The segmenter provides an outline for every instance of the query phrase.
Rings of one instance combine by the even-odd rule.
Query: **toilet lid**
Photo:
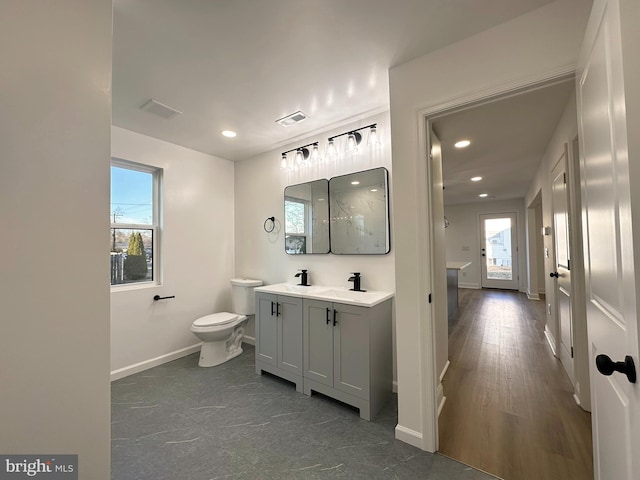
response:
[[[236,314],[225,312],[221,312],[204,316],[196,320],[193,325],[199,327],[213,326],[222,325],[235,321],[239,316]]]

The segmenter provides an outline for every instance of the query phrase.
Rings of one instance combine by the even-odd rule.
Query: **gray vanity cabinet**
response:
[[[314,391],[330,396],[360,409],[360,416],[368,421],[390,397],[392,384],[391,328],[391,301],[386,301],[373,307],[365,307],[307,299],[303,299],[303,315],[304,393],[310,395]]]
[[[302,392],[303,363],[302,346],[303,337],[302,314],[302,298],[256,292],[256,346],[255,350],[256,360],[256,373],[260,374],[264,371],[268,372],[295,383],[297,391]]]

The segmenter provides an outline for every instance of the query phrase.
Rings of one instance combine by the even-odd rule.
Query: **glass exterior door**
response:
[[[480,215],[481,237],[481,252],[482,288],[518,289],[517,249],[516,228],[516,213],[506,213],[504,214]]]

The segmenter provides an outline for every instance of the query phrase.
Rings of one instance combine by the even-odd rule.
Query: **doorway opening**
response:
[[[440,373],[444,400],[438,421],[440,452],[475,467],[509,478],[526,478],[527,471],[539,479],[542,468],[547,469],[549,478],[562,478],[566,471],[579,472],[571,478],[592,478],[590,415],[575,404],[572,398],[574,387],[556,356],[555,339],[559,337],[547,327],[551,319],[557,320],[556,297],[549,299],[545,287],[551,262],[543,236],[550,224],[543,214],[543,202],[550,201],[541,192],[527,205],[530,186],[542,181],[546,190],[551,188],[551,182],[534,178],[574,91],[573,76],[559,81],[474,105],[443,112],[427,120],[427,132],[435,132],[441,144],[443,192],[430,169],[432,206],[441,192],[447,225],[444,251],[437,251],[438,243],[434,242],[433,259],[445,256],[447,261],[470,262],[470,266],[461,272],[458,309],[450,324],[447,367]],[[470,148],[458,151],[450,146],[463,137],[470,141]],[[436,339],[440,321],[436,312]]]

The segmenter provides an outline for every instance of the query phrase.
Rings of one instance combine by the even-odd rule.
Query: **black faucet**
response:
[[[296,274],[295,273],[295,277],[301,277],[301,281],[299,285],[302,286],[310,286],[308,283],[308,274],[306,269],[302,269],[301,271]]]
[[[349,290],[353,291],[366,292],[366,290],[362,290],[361,287],[361,277],[359,272],[353,272],[353,276],[348,279],[349,282],[353,282],[354,284],[353,288]]]

